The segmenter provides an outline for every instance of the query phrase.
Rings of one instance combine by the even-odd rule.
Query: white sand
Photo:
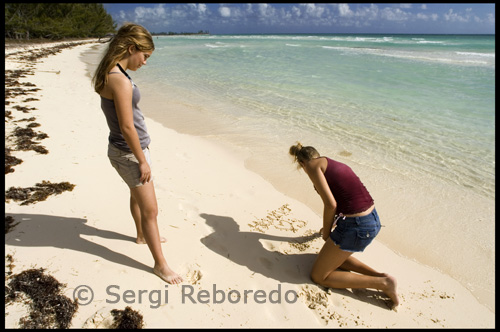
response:
[[[34,116],[42,126],[34,129],[50,135],[40,143],[50,151],[46,156],[32,152],[12,152],[24,162],[14,167],[15,172],[5,175],[5,188],[33,186],[44,179],[56,183],[66,181],[76,185],[73,191],[50,197],[45,201],[23,206],[13,200],[5,204],[6,214],[20,222],[6,237],[6,253],[14,256],[14,274],[30,268],[45,268],[47,272],[66,285],[65,295],[73,299],[73,294],[83,284],[93,289],[93,301],[85,306],[83,300],[89,293],[80,292],[80,305],[72,321],[72,327],[95,327],[109,315],[109,310],[129,307],[142,313],[147,328],[174,327],[379,327],[400,328],[423,327],[495,327],[495,315],[454,279],[396,254],[377,241],[357,257],[380,271],[390,273],[398,279],[401,304],[397,312],[389,310],[383,293],[373,290],[325,290],[313,284],[307,276],[323,240],[317,238],[300,245],[294,245],[303,236],[319,230],[322,219],[305,205],[280,193],[262,178],[246,169],[241,158],[202,138],[180,134],[150,119],[146,121],[152,140],[153,173],[159,206],[159,229],[169,241],[162,246],[169,265],[186,280],[178,286],[167,285],[151,272],[153,260],[147,246],[134,243],[135,229],[128,207],[129,191],[111,166],[106,156],[108,131],[98,96],[93,91],[81,55],[92,43],[64,50],[59,54],[38,60],[34,75],[19,80],[34,83],[40,90],[33,97],[40,100],[24,103],[37,109],[27,114],[12,109],[13,120],[6,122],[6,136],[10,134],[17,120]],[[6,306],[6,327],[18,327],[19,318],[27,314],[23,306],[16,304]],[[10,56],[6,61],[6,69],[22,68],[27,64]],[[195,304],[184,294],[192,292]],[[18,96],[16,102],[27,98]]]

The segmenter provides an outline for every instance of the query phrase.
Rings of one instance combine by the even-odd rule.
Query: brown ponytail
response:
[[[315,148],[311,146],[308,146],[304,147],[300,142],[297,142],[297,144],[290,147],[289,152],[289,153],[293,158],[294,156],[294,162],[302,163],[303,162],[308,161],[312,159],[320,156],[318,152]]]

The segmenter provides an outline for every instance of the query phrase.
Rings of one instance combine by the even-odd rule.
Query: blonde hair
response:
[[[289,154],[293,157],[294,157],[294,162],[302,163],[303,162],[311,160],[311,159],[319,157],[320,155],[316,149],[314,147],[310,146],[305,146],[305,147],[299,142],[298,141],[296,145],[292,145],[289,150]]]
[[[112,38],[104,56],[103,57],[92,79],[92,83],[96,92],[99,94],[108,82],[108,74],[113,67],[121,60],[125,57],[130,46],[135,46],[138,51],[154,51],[154,44],[152,36],[147,29],[140,25],[132,23],[125,23],[118,31],[116,35]]]

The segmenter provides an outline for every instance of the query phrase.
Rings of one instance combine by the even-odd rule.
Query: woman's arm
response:
[[[129,79],[124,76],[110,75],[108,83],[112,93],[120,128],[123,136],[132,152],[139,162],[139,167],[141,174],[140,180],[143,184],[149,182],[151,178],[151,171],[141,147],[139,137],[133,121],[133,113],[132,104],[133,88]]]
[[[322,236],[325,241],[327,240],[330,234],[334,219],[336,213],[337,203],[329,187],[320,164],[325,161],[322,157],[309,162],[304,169],[313,183],[316,190],[320,196],[322,200],[324,205],[323,216],[323,223]]]

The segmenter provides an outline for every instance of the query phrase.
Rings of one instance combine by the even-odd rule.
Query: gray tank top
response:
[[[109,142],[119,149],[129,152],[132,152],[122,134],[120,128],[115,107],[114,100],[108,99],[101,96],[101,107],[104,113],[109,129],[110,129]],[[129,79],[133,87],[132,107],[133,109],[133,121],[139,137],[141,147],[144,151],[149,145],[151,140],[147,130],[143,115],[138,106],[140,99],[140,92],[138,87],[133,82],[129,76],[125,74]],[[117,75],[122,73],[116,72]],[[116,74],[114,72],[108,74]]]

